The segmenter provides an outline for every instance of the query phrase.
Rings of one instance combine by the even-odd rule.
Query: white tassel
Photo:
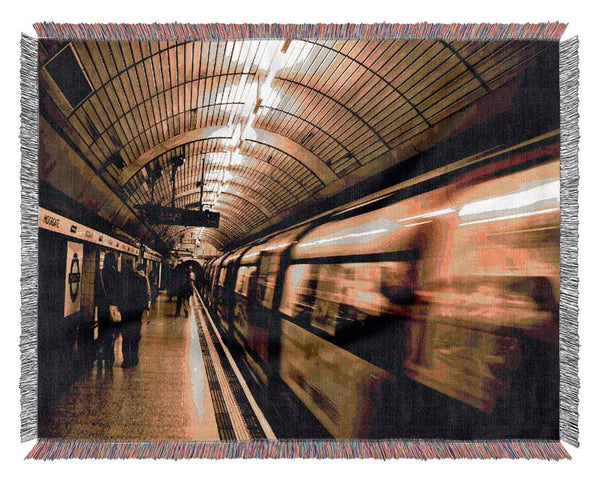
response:
[[[38,120],[38,72],[37,39],[22,34],[21,41],[21,125],[20,129],[21,151],[21,306],[21,376],[20,380],[21,402],[21,441],[28,441],[37,438],[38,407],[37,402],[38,389],[37,382],[38,365],[37,348],[37,311],[38,289]]]
[[[559,77],[560,84],[561,150],[560,154],[561,184],[560,195],[561,199],[560,282],[560,426],[560,439],[575,446],[579,446],[578,412],[579,390],[580,383],[578,373],[579,338],[578,331],[578,185],[579,181],[578,154],[579,129],[578,124],[578,87],[579,81],[578,58],[578,37],[560,43]]]

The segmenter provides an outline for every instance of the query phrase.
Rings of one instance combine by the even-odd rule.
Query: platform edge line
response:
[[[213,321],[213,320],[200,295],[196,291],[196,295],[200,302],[201,307],[207,316],[229,362],[247,398],[250,405],[264,432],[268,440],[276,440],[277,438],[274,433],[263,412],[258,405],[239,369],[229,350],[223,341],[221,336]]]
[[[224,425],[224,420],[218,416],[217,408],[218,400],[218,396],[221,396],[223,404],[226,404],[223,395],[220,382],[217,376],[212,360],[203,326],[200,319],[198,319],[191,305],[190,306],[192,319],[198,334],[202,357],[203,367],[206,373],[208,386],[214,414],[220,439],[220,442],[233,442],[237,439],[230,413],[226,411],[227,426]],[[211,379],[211,370],[213,371],[216,382],[219,386],[218,394],[210,385]],[[232,439],[224,439],[223,435],[225,430],[231,431]]]
[[[242,413],[233,393],[223,366],[220,359],[216,348],[210,335],[210,329],[205,319],[200,319],[199,321],[204,332],[205,339],[211,356],[213,365],[216,372],[218,382],[221,387],[223,398],[227,406],[229,416],[231,420],[233,429],[236,436],[237,440],[241,440],[250,439],[250,434]]]

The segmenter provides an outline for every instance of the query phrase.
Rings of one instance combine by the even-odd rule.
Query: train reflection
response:
[[[388,197],[271,235],[206,264],[201,292],[254,380],[254,389],[277,393],[282,385],[293,394],[291,402],[299,402],[334,438],[413,436],[412,426],[418,418],[420,435],[440,436],[477,437],[490,436],[542,437],[552,435],[559,405],[551,387],[558,380],[559,218],[559,168],[557,160],[527,167],[506,159],[457,176],[452,183],[405,199]],[[539,398],[549,409],[539,412]]]

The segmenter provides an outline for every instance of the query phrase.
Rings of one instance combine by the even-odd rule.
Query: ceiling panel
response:
[[[171,202],[170,161],[181,154],[186,162],[177,173],[175,183],[176,205],[183,207],[201,202],[220,212],[223,220],[220,229],[202,229],[202,236],[221,247],[244,236],[266,221],[307,200],[336,180],[341,179],[389,151],[410,141],[511,79],[529,61],[545,47],[541,42],[480,42],[324,40],[249,40],[222,42],[74,42],[66,46],[75,57],[92,89],[73,105],[67,101],[51,63],[61,49],[49,49],[42,71],[51,87],[49,94],[69,128],[72,142],[86,154],[98,173],[127,194],[132,208],[151,201],[147,167],[161,166],[164,173],[154,189],[154,200],[166,205]],[[228,133],[226,138],[193,139],[193,133],[221,125]],[[168,243],[179,232],[175,227],[153,226],[156,234]],[[181,137],[179,144],[138,165],[152,150]],[[206,166],[204,196],[200,199],[198,184],[203,158]],[[123,170],[136,166],[132,176],[123,180]],[[331,173],[324,182],[322,171]]]

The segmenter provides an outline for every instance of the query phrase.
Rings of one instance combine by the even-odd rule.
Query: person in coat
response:
[[[123,308],[123,319],[121,324],[123,361],[122,368],[131,368],[137,366],[139,361],[139,345],[141,338],[142,319],[145,310],[150,308],[151,296],[150,284],[146,276],[143,264],[138,264],[135,271],[129,266],[124,273]]]
[[[189,315],[188,309],[190,309],[189,299],[193,294],[193,287],[196,277],[192,265],[185,269],[182,264],[178,267],[181,272],[178,274],[179,284],[177,294],[177,304],[175,316],[179,318],[181,309],[183,307],[185,318]]]
[[[120,274],[117,269],[117,262],[114,253],[110,252],[105,255],[103,268],[100,270],[97,284],[96,295],[96,303],[98,307],[99,351],[99,362],[104,364],[105,367],[112,368],[114,361],[114,343],[119,331],[119,325],[111,320],[110,315],[110,306],[119,306],[121,298],[121,279]]]

